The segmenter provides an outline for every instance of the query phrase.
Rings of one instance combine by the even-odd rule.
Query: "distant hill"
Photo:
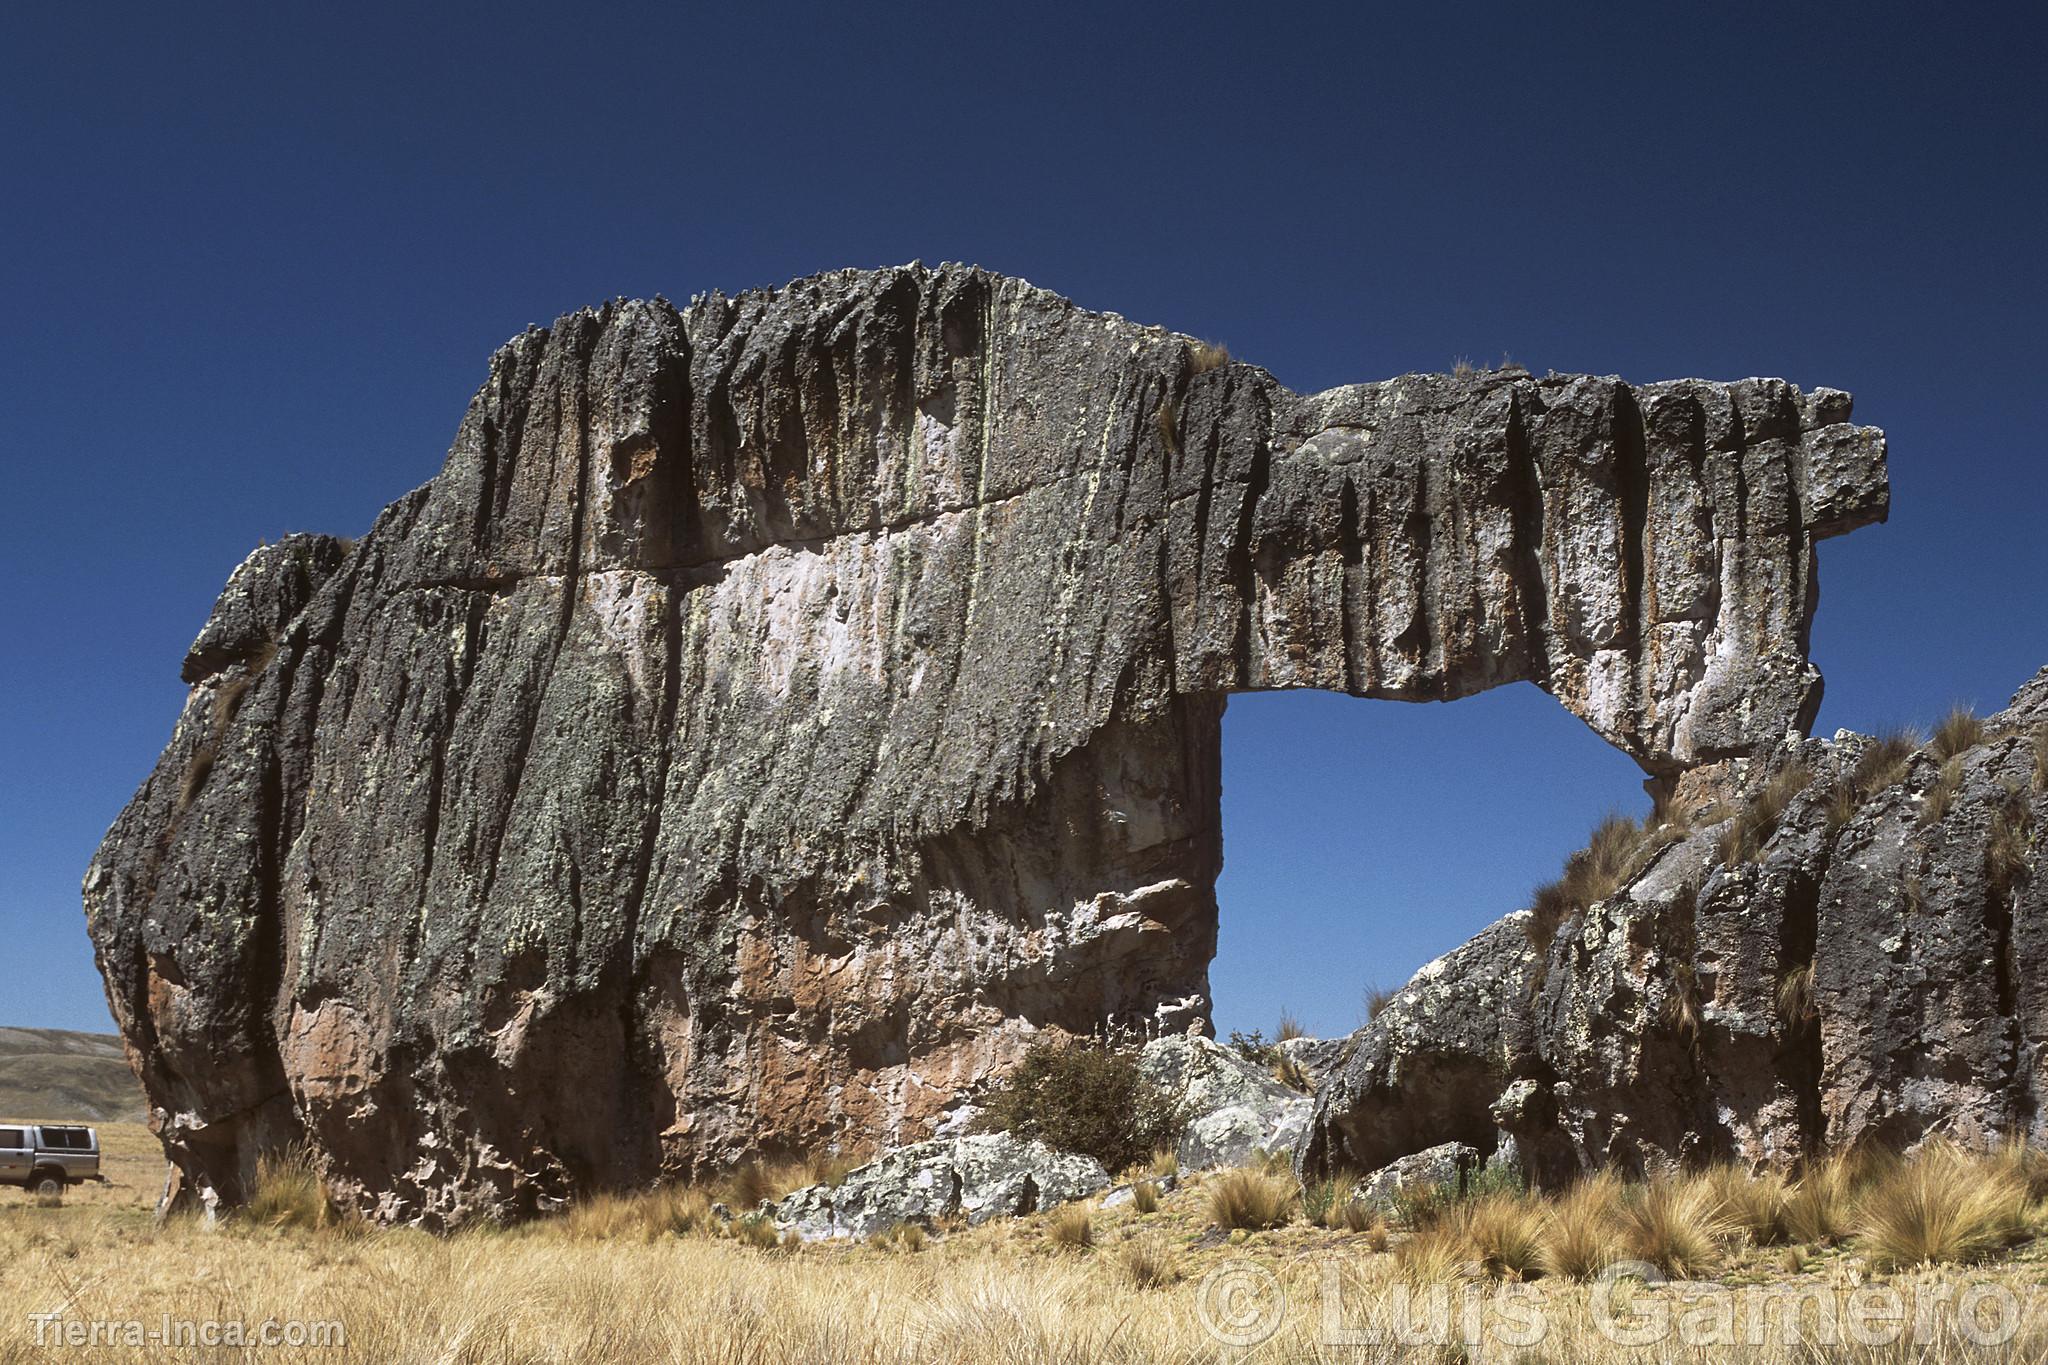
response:
[[[147,1113],[143,1093],[128,1064],[119,1036],[53,1030],[0,1027],[0,1118],[108,1122],[141,1122]]]

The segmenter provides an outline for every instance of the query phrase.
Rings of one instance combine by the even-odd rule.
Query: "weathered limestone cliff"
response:
[[[1227,693],[1289,686],[1438,701],[1525,679],[1540,685],[1660,780],[1803,733],[1820,688],[1806,655],[1818,541],[1885,515],[1883,436],[1851,424],[1848,396],[1766,380],[1646,384],[1518,371],[1407,377],[1302,396],[1206,347],[971,268],[839,272],[736,298],[614,303],[523,334],[497,353],[438,476],[390,507],[358,543],[305,535],[259,550],[236,571],[184,665],[192,692],[167,749],[89,869],[85,901],[103,972],[170,1152],[201,1199],[238,1199],[260,1152],[306,1140],[343,1196],[385,1217],[437,1221],[544,1207],[578,1189],[721,1163],[752,1149],[922,1138],[1033,1029],[1182,1028],[1207,1014],[1219,857],[1218,730]]]

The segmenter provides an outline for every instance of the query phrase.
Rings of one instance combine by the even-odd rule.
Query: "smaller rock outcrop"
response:
[[[1792,738],[1774,751],[1689,773],[1668,796],[1666,821],[1640,832],[1597,895],[1509,915],[1421,971],[1356,1035],[1316,1092],[1314,1121],[1300,1152],[1304,1170],[1370,1169],[1452,1141],[1492,1154],[1508,1148],[1532,1178],[1550,1185],[1605,1166],[1635,1173],[1703,1159],[1785,1168],[1824,1152],[1869,1142],[1904,1148],[1937,1131],[1973,1144],[2048,1134],[2048,881],[2037,874],[2048,817],[2048,669],[1993,717],[1955,717],[1932,739]]]
[[[1481,1167],[1482,1156],[1478,1149],[1464,1143],[1448,1142],[1402,1157],[1367,1175],[1359,1181],[1355,1197],[1377,1211],[1388,1213],[1395,1211],[1399,1197],[1405,1192],[1420,1190],[1442,1190],[1461,1194],[1467,1183]]]
[[[1143,1049],[1138,1066],[1146,1080],[1181,1098],[1186,1118],[1175,1152],[1182,1169],[1195,1170],[1243,1164],[1256,1152],[1291,1153],[1305,1137],[1312,1109],[1310,1098],[1282,1084],[1265,1069],[1201,1034],[1185,1034],[1156,1039]]]
[[[771,1209],[776,1222],[807,1240],[867,1238],[906,1222],[925,1227],[960,1216],[975,1226],[993,1217],[1025,1215],[1096,1194],[1110,1186],[1110,1176],[1094,1158],[1056,1151],[1042,1142],[997,1133],[926,1141],[893,1150],[849,1173],[837,1185],[815,1185],[790,1194]]]

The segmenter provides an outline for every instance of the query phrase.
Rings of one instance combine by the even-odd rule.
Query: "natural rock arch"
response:
[[[1816,541],[1885,515],[1883,436],[1850,424],[1847,395],[1764,380],[1651,384],[1507,371],[1394,379],[1303,396],[1198,344],[969,268],[823,274],[770,293],[605,305],[518,336],[496,355],[438,477],[389,507],[360,543],[293,536],[241,565],[184,665],[193,692],[159,766],[115,825],[85,881],[100,966],[174,1158],[204,1197],[237,1198],[260,1152],[305,1137],[342,1193],[390,1218],[538,1208],[579,1188],[722,1162],[754,1147],[921,1137],[1035,1028],[1092,1029],[1108,1018],[1176,1031],[1205,1016],[1220,848],[1217,727],[1230,691],[1301,686],[1420,701],[1531,679],[1660,778],[1774,742],[1811,720],[1820,684],[1806,657]]]

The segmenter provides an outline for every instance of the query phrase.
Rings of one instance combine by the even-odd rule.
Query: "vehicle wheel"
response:
[[[58,1177],[45,1173],[33,1175],[29,1184],[29,1191],[37,1207],[57,1207],[62,1203],[63,1183]]]

